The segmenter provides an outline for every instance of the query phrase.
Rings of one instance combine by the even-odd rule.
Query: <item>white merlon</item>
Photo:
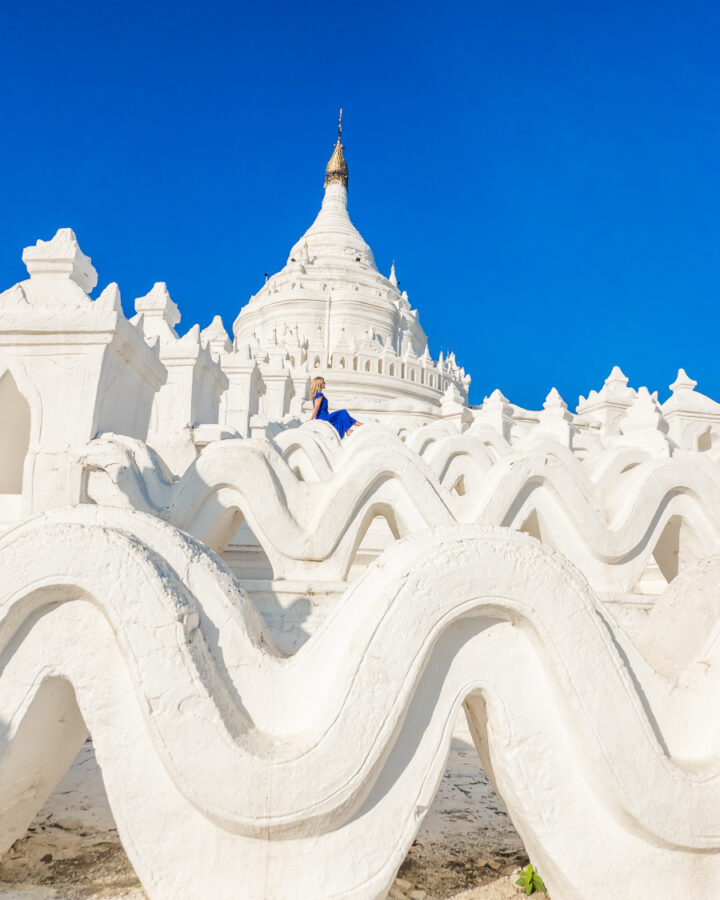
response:
[[[34,246],[25,248],[22,257],[31,278],[55,277],[72,279],[85,293],[89,293],[97,286],[98,277],[90,259],[80,249],[74,232],[69,228],[61,228],[50,241],[38,240]]]

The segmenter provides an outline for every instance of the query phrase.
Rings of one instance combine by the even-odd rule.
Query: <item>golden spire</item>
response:
[[[332,183],[342,183],[347,189],[348,183],[348,170],[343,153],[343,146],[341,142],[342,126],[342,108],[340,111],[338,130],[338,136],[333,153],[327,165],[326,170],[325,187]]]

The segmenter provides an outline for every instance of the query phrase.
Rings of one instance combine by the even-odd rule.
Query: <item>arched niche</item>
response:
[[[260,580],[270,581],[275,577],[272,563],[262,544],[244,520],[241,513],[235,520],[241,523],[231,540],[227,544],[220,555],[238,579],[255,581]]]
[[[636,593],[648,595],[660,595],[670,582],[704,555],[702,545],[698,536],[686,519],[674,514],[666,523],[659,537],[644,569],[634,589]]]
[[[23,486],[23,470],[30,439],[31,416],[29,404],[19,389],[10,371],[5,371],[0,378],[0,494],[21,494]]]
[[[349,582],[356,580],[366,570],[368,565],[388,547],[401,537],[394,510],[386,504],[381,504],[366,512],[363,522],[356,537],[354,547],[345,574],[345,579]]]
[[[718,436],[711,426],[709,426],[697,437],[697,452],[707,452],[717,447],[718,443]]]

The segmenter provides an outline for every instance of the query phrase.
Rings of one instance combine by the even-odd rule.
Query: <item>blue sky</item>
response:
[[[572,407],[619,363],[634,385],[647,384],[664,398],[679,366],[684,366],[703,392],[720,399],[718,344],[720,265],[720,4],[712,2],[569,2],[379,3],[113,2],[4,4],[0,21],[0,286],[22,279],[21,248],[70,225],[100,273],[99,288],[117,280],[126,310],[159,279],[166,282],[183,315],[180,331],[221,312],[228,329],[241,306],[286,259],[289,248],[312,221],[321,202],[324,168],[334,141],[338,108],[343,105],[352,219],[371,245],[382,272],[396,259],[399,279],[419,311],[434,355],[451,347],[473,377],[471,400],[476,403],[497,386],[517,404],[537,409],[554,384]]]

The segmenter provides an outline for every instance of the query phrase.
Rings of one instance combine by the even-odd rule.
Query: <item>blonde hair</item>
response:
[[[324,378],[318,376],[313,379],[311,384],[310,395],[310,399],[314,401],[316,394],[320,392],[320,385],[324,382]]]

